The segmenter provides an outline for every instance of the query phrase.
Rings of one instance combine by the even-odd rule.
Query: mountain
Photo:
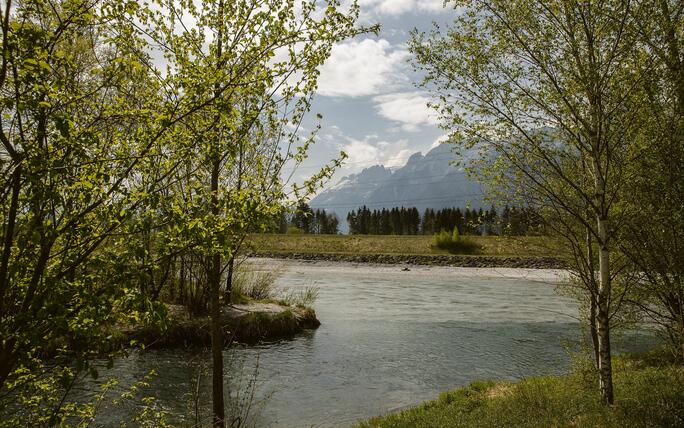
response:
[[[424,155],[419,152],[412,155],[404,166],[394,171],[379,165],[373,166],[362,171],[342,178],[338,183],[322,192],[310,201],[311,208],[321,208],[338,215],[342,231],[346,233],[346,217],[348,212],[364,205],[371,209],[391,208],[400,206],[409,207],[416,206],[421,213],[427,208],[463,207],[468,206],[476,208],[482,206],[483,194],[479,184],[469,179],[463,169],[449,164],[455,159],[449,145],[441,144]]]

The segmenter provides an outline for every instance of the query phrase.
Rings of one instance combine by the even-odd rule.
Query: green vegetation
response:
[[[384,208],[371,210],[364,206],[348,213],[347,220],[350,234],[381,235],[428,235],[457,228],[462,235],[477,235],[485,232],[506,235],[521,236],[529,234],[539,234],[542,230],[537,214],[532,209],[521,209],[514,207],[505,206],[500,215],[494,207],[486,211],[482,209],[459,208],[427,209],[421,215],[416,207],[396,207],[389,209]]]
[[[303,162],[319,128],[304,122],[319,84],[320,71],[335,45],[377,28],[358,27],[359,2],[247,0],[224,1],[7,0],[0,10],[0,325],[0,419],[34,422],[21,411],[42,413],[36,424],[56,425],[78,415],[78,409],[64,405],[75,380],[83,374],[97,375],[90,362],[105,355],[111,361],[124,352],[112,332],[122,325],[165,328],[168,305],[182,305],[194,320],[209,320],[212,355],[213,426],[240,423],[224,413],[223,310],[232,299],[269,296],[268,286],[239,285],[234,294],[234,263],[249,234],[269,230],[294,201],[306,200],[341,164],[344,153],[297,185],[280,175]],[[559,254],[572,262],[574,295],[580,300],[592,341],[602,402],[614,403],[610,331],[633,314],[656,323],[680,356],[684,357],[684,109],[683,1],[467,0],[458,2],[461,11],[449,30],[413,35],[409,47],[453,143],[461,150],[482,153],[471,170],[487,183],[497,201],[530,210],[536,221],[510,230],[536,228],[537,217],[554,238],[471,238],[482,254],[519,256]],[[618,366],[616,378],[618,406],[588,412],[607,424],[638,423],[649,415],[675,418],[682,407],[670,386],[682,379],[677,368],[665,372]],[[422,254],[451,250],[460,239],[444,236],[445,249],[432,250],[430,237],[250,236],[257,251]],[[422,226],[416,209],[372,213],[367,209],[355,213],[358,233],[410,233],[451,230],[457,220],[475,233],[474,221],[494,214],[443,211],[424,215]],[[557,389],[577,387],[571,377],[523,382],[507,412],[529,400],[532,413],[519,421],[547,420],[542,405],[571,417],[570,404],[590,410],[592,394],[562,395]],[[296,214],[295,228],[309,233],[335,233],[338,220],[322,212],[309,212],[313,218]],[[298,314],[285,312],[270,321],[252,316],[257,336],[268,321],[285,331]],[[464,399],[472,409],[487,408],[474,399],[482,388],[474,385]],[[511,220],[524,220],[524,212],[507,212]],[[643,385],[653,386],[658,394],[644,395]],[[309,301],[314,290],[291,298]]]
[[[452,233],[443,231],[434,235],[434,247],[447,251],[452,254],[474,254],[480,251],[480,247],[469,238],[464,237],[460,235],[458,230],[455,226]]]
[[[277,268],[272,268],[268,270],[256,270],[241,263],[233,272],[231,295],[231,302],[238,303],[255,300],[256,301],[265,301],[275,299],[278,291],[276,281],[283,272]]]
[[[483,182],[496,202],[533,208],[547,232],[559,239],[570,254],[569,265],[576,275],[572,291],[585,309],[582,314],[591,333],[602,399],[609,406],[614,398],[611,361],[611,329],[620,325],[621,313],[636,310],[656,323],[684,357],[684,252],[681,245],[684,234],[684,169],[680,167],[684,158],[684,97],[683,48],[684,4],[680,1],[612,0],[596,2],[569,0],[468,0],[457,3],[461,11],[447,28],[436,27],[425,33],[415,31],[409,44],[416,66],[425,76],[419,85],[433,94],[432,101],[456,151],[480,154],[465,167]]]
[[[249,242],[254,251],[261,253],[362,254],[391,254],[414,255],[447,254],[448,251],[433,247],[433,237],[429,235],[307,235],[252,234],[249,238]],[[554,240],[546,237],[527,236],[523,237],[475,236],[471,236],[467,238],[481,249],[477,254],[496,256],[535,257],[561,255],[561,250]]]
[[[587,367],[588,361],[568,375],[529,378],[516,383],[485,381],[474,382],[469,385],[450,392],[442,393],[438,399],[398,413],[372,419],[357,426],[362,427],[405,427],[409,428],[430,427],[551,427],[577,426],[582,427],[671,427],[684,425],[684,368],[681,364],[647,356],[633,357],[626,356],[614,359],[616,395],[614,406],[604,406],[593,377],[593,367]]]
[[[0,419],[13,413],[22,390],[38,389],[45,367],[39,360],[50,351],[50,367],[75,368],[61,371],[57,385],[64,385],[64,398],[51,407],[55,422],[74,410],[61,406],[77,376],[88,371],[91,360],[105,355],[112,360],[126,351],[116,346],[112,331],[123,325],[165,326],[166,304],[182,305],[195,317],[210,317],[212,354],[213,425],[237,424],[225,416],[224,396],[222,310],[230,302],[233,264],[247,232],[266,230],[274,217],[286,211],[292,197],[306,199],[339,166],[343,153],[302,182],[294,183],[281,177],[283,166],[295,167],[305,160],[317,131],[301,133],[299,128],[310,110],[321,68],[331,53],[332,45],[373,29],[357,26],[358,6],[310,0],[295,3],[266,0],[206,1],[199,2],[154,0],[144,2],[123,0],[5,1],[0,12],[2,39],[0,46],[0,319]]]

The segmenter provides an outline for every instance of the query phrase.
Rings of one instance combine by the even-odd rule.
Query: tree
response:
[[[684,170],[681,166],[684,161],[684,56],[683,24],[684,2],[663,0],[655,2],[637,1],[631,11],[630,31],[634,32],[644,52],[652,53],[653,64],[641,63],[643,78],[636,90],[642,110],[642,125],[637,141],[637,153],[625,194],[626,201],[630,206],[630,214],[621,238],[621,249],[633,263],[634,269],[643,274],[638,282],[640,299],[634,301],[656,324],[662,327],[674,350],[680,357],[684,357],[684,229]]]
[[[301,139],[298,132],[303,117],[309,111],[319,69],[329,54],[333,44],[365,30],[354,28],[358,7],[353,3],[348,13],[341,10],[334,1],[322,6],[313,0],[299,3],[268,0],[173,2],[159,0],[154,7],[140,8],[137,16],[141,24],[140,32],[153,40],[169,63],[166,80],[176,93],[188,94],[203,107],[174,128],[178,139],[194,156],[190,175],[183,178],[190,190],[190,197],[177,200],[179,236],[185,247],[193,248],[204,257],[206,269],[204,288],[208,291],[211,324],[213,421],[215,426],[224,426],[226,421],[223,396],[223,356],[224,340],[220,297],[223,284],[230,288],[232,273],[232,261],[250,230],[267,228],[268,222],[283,209],[288,195],[279,174],[285,163],[291,161],[297,164],[304,160],[314,135]],[[332,165],[323,169],[293,191],[299,201],[311,194],[322,179],[331,175]],[[313,211],[304,204],[295,216],[302,228],[310,232]],[[228,281],[223,282],[227,261]]]
[[[300,202],[297,207],[292,222],[294,226],[300,229],[305,233],[314,233],[312,227],[314,220],[314,213],[310,206],[304,202]]]
[[[149,3],[79,0],[66,2],[25,1],[17,5],[8,0],[1,11],[2,61],[0,68],[1,124],[0,189],[3,227],[0,263],[0,388],[4,388],[15,370],[30,368],[38,352],[55,352],[61,365],[75,358],[79,365],[109,346],[106,328],[120,321],[138,320],[152,309],[145,297],[155,297],[172,274],[184,281],[186,269],[206,264],[205,286],[211,302],[214,369],[214,425],[224,425],[219,294],[226,260],[231,260],[249,230],[262,226],[282,212],[286,194],[279,174],[284,162],[302,163],[314,135],[301,139],[297,130],[310,105],[320,67],[335,42],[367,30],[354,28],[359,9],[354,3],[346,13],[334,2],[322,6],[314,2],[249,1],[204,3],[159,1]],[[293,190],[297,196],[309,195],[338,162],[333,163]],[[161,271],[165,273],[148,288],[145,281]],[[165,60],[162,65],[151,60],[153,52]],[[187,258],[207,263],[186,264]],[[180,256],[180,273],[173,268]]]
[[[1,121],[0,189],[2,209],[2,243],[0,275],[0,388],[6,388],[8,379],[18,369],[36,369],[34,357],[42,351],[57,354],[56,366],[75,363],[86,368],[88,359],[109,347],[105,327],[147,312],[139,295],[129,288],[128,247],[121,233],[134,212],[153,202],[160,179],[175,166],[159,163],[143,189],[134,178],[144,174],[146,160],[157,159],[168,128],[195,108],[183,95],[172,103],[160,96],[158,83],[140,61],[147,57],[133,35],[129,20],[123,19],[126,4],[116,1],[91,2],[83,1],[56,2],[26,1],[16,4],[7,0],[0,14],[2,33],[0,77]],[[127,44],[119,43],[123,35],[129,39]]]
[[[457,1],[464,11],[445,35],[437,28],[429,35],[414,33],[411,45],[417,64],[426,74],[424,85],[434,91],[443,124],[453,132],[452,140],[462,148],[480,146],[491,155],[480,159],[484,178],[499,189],[503,188],[543,211],[547,219],[561,219],[553,224],[571,246],[586,248],[575,266],[591,299],[596,305],[600,389],[604,403],[613,403],[610,333],[613,270],[611,255],[623,213],[617,204],[639,120],[631,95],[641,76],[636,66],[640,60],[632,33],[627,31],[631,10],[631,2],[618,0],[598,3],[574,1]],[[588,259],[597,247],[598,271],[597,277]],[[579,238],[585,234],[591,237],[589,241]]]

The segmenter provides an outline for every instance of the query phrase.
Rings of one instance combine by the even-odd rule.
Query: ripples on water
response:
[[[455,388],[477,379],[515,380],[526,376],[561,373],[567,370],[569,359],[564,346],[578,341],[580,334],[575,301],[556,294],[553,274],[539,279],[533,271],[416,268],[404,273],[399,267],[288,264],[287,272],[280,280],[280,286],[291,288],[315,286],[320,289],[315,308],[322,325],[317,331],[305,333],[292,340],[225,352],[235,366],[243,366],[243,383],[248,379],[258,358],[258,384],[255,401],[264,403],[259,412],[258,426],[340,426],[434,398],[439,392]],[[124,384],[132,382],[154,368],[159,373],[151,388],[161,405],[176,414],[172,421],[183,424],[194,421],[192,398],[199,363],[209,366],[209,352],[151,351],[117,363],[112,373]],[[206,416],[210,411],[210,382],[206,377],[201,393],[201,406]],[[622,348],[639,348],[646,342],[642,336],[623,340]],[[271,261],[260,261],[260,269],[272,268]]]

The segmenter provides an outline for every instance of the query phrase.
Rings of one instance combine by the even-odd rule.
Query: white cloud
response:
[[[385,15],[396,16],[417,11],[424,12],[438,12],[444,9],[444,0],[360,0],[360,5],[362,13],[376,15]]]
[[[435,12],[443,9],[443,0],[362,0],[361,3],[372,7],[377,13],[391,15],[398,15],[409,12],[419,10],[417,11]]]
[[[404,166],[411,155],[414,154],[414,150],[406,149],[401,150],[390,158],[385,161],[384,166],[391,168]]]
[[[349,156],[345,163],[349,165],[352,169],[361,169],[364,167],[372,165],[379,162],[380,156],[380,149],[367,141],[363,140],[358,140],[349,138],[348,143],[344,145],[342,149]]]
[[[400,123],[403,131],[410,132],[417,132],[420,125],[437,125],[438,121],[437,116],[434,110],[428,106],[429,99],[424,93],[418,92],[404,92],[378,96],[373,99],[379,115],[389,120]]]
[[[409,158],[415,151],[409,148],[409,142],[406,138],[395,141],[378,140],[377,136],[369,135],[361,139],[357,139],[346,136],[343,138],[347,141],[340,145],[340,149],[347,153],[348,157],[344,163],[344,169],[348,172],[357,172],[365,168],[376,165],[383,165],[390,168],[403,166]]]
[[[427,151],[429,151],[449,141],[449,136],[445,134],[437,138],[432,144]]]
[[[384,39],[377,40],[366,39],[361,41],[354,40],[336,45],[332,48],[331,56],[322,68],[319,83],[318,94],[325,96],[356,97],[374,95],[393,87],[407,79],[403,73],[409,53],[404,46],[394,46]]]

